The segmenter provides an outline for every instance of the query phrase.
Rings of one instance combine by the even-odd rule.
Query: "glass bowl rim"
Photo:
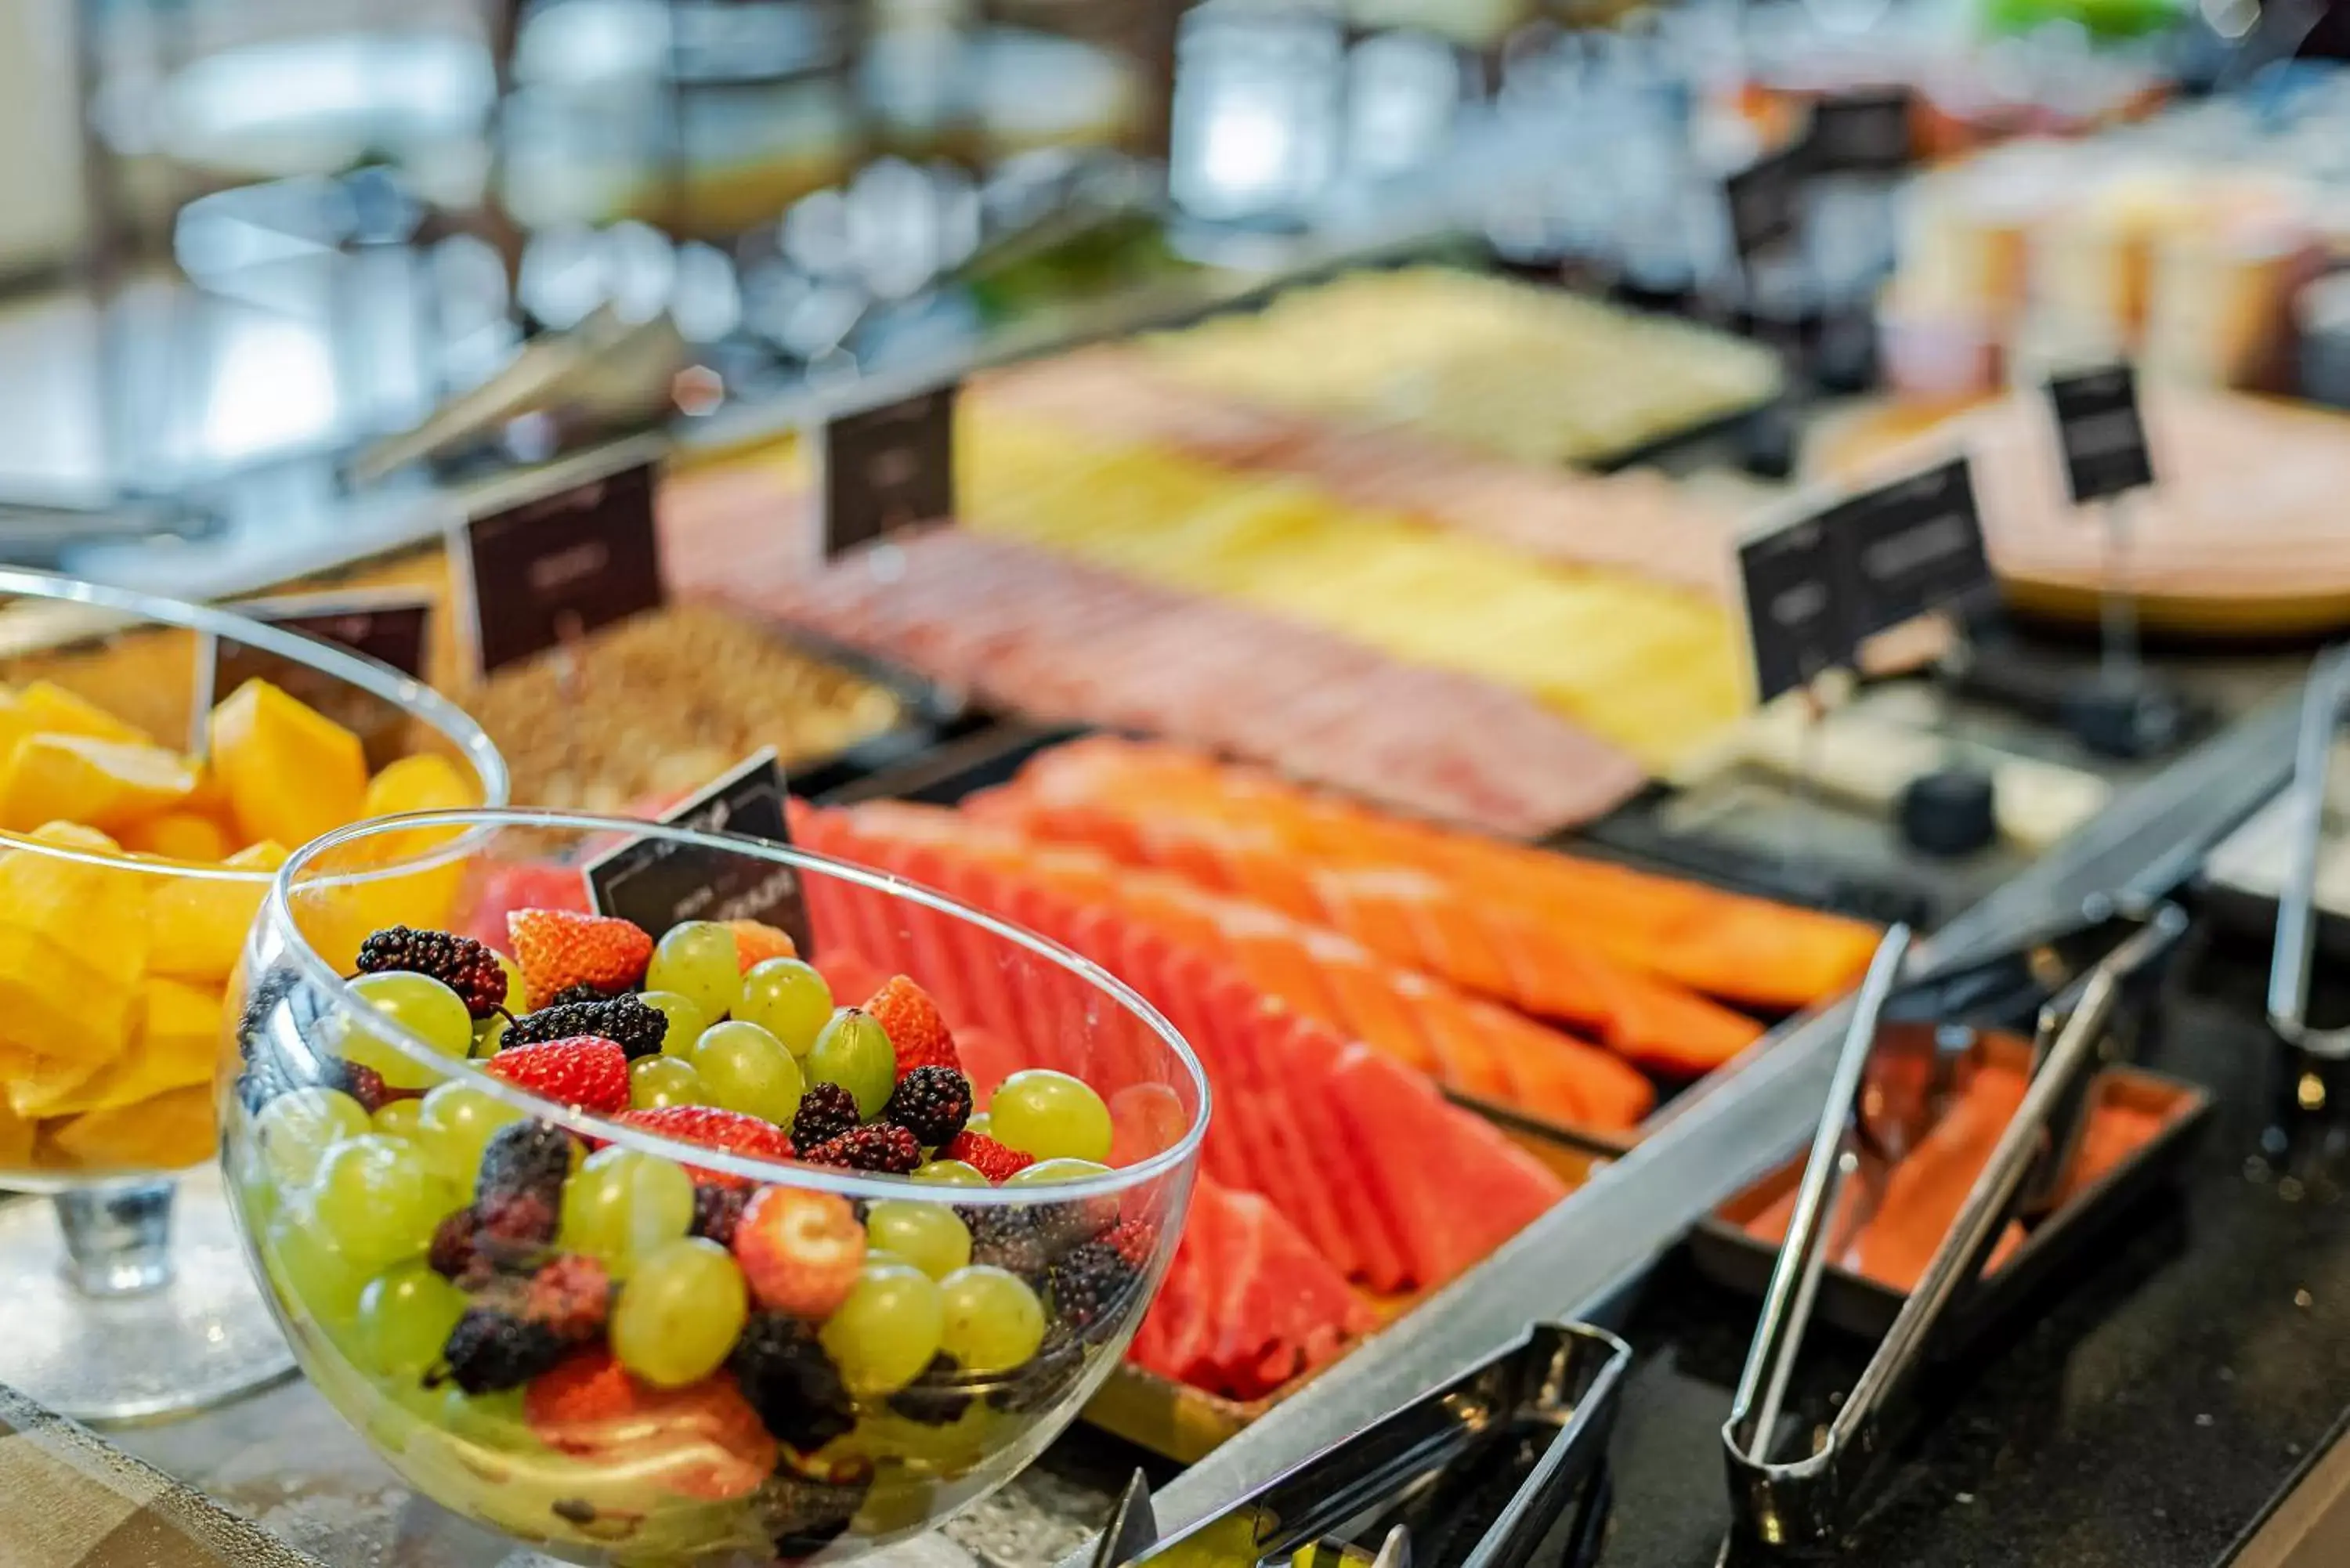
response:
[[[285,943],[301,975],[348,1011],[369,1008],[302,933],[289,902],[298,874],[324,855],[382,833],[439,828],[465,829],[461,839],[396,864],[318,874],[331,882],[362,883],[403,875],[473,852],[487,829],[552,829],[662,838],[720,852],[744,855],[858,885],[926,907],[1010,941],[1096,987],[1155,1035],[1190,1077],[1198,1106],[1175,1144],[1146,1159],[1092,1177],[1031,1187],[950,1185],[751,1157],[671,1137],[533,1095],[484,1072],[474,1058],[452,1058],[389,1017],[370,1017],[369,1033],[416,1062],[487,1094],[504,1105],[599,1145],[619,1147],[764,1184],[810,1188],[852,1199],[945,1202],[959,1207],[1015,1207],[1114,1197],[1195,1164],[1213,1107],[1210,1080],[1188,1041],[1148,1000],[1100,965],[1058,942],[908,879],[775,841],[636,819],[535,808],[478,807],[393,814],[346,825],[296,849],[273,877],[255,933],[267,927]]]
[[[364,691],[432,727],[458,748],[482,785],[485,808],[504,807],[511,792],[511,776],[503,756],[477,721],[431,686],[375,659],[215,607],[100,584],[65,575],[0,566],[0,600],[23,599],[79,605],[133,618],[134,623],[168,627],[230,639],[307,666]],[[78,848],[0,829],[0,847],[112,870],[168,878],[261,884],[275,877],[275,871]],[[86,635],[98,636],[126,628],[118,623],[93,626]],[[78,637],[61,638],[59,646],[69,646]]]

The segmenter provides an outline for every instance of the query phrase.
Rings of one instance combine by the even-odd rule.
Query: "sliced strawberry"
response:
[[[929,993],[905,975],[895,975],[865,1002],[862,1010],[881,1023],[896,1054],[898,1075],[901,1078],[916,1067],[938,1064],[962,1073],[962,1063],[943,1016]]]
[[[484,1064],[486,1072],[538,1096],[594,1112],[608,1114],[626,1108],[629,1100],[627,1055],[618,1043],[594,1036],[584,1035],[504,1050]]]
[[[754,1298],[767,1309],[813,1320],[827,1317],[845,1300],[858,1281],[867,1251],[866,1234],[851,1204],[838,1195],[773,1185],[756,1191],[736,1225],[732,1250]]]
[[[965,1131],[939,1151],[938,1158],[943,1160],[959,1160],[971,1165],[988,1177],[990,1181],[998,1184],[1035,1162],[1032,1157],[983,1135]]]
[[[681,1495],[715,1501],[730,1501],[754,1491],[778,1460],[778,1448],[730,1376],[723,1372],[676,1390],[655,1387],[630,1376],[602,1346],[575,1353],[530,1384],[524,1398],[525,1419],[538,1438],[561,1451],[588,1457],[652,1480]]]
[[[757,1116],[704,1106],[675,1106],[625,1111],[615,1118],[621,1124],[686,1142],[762,1159],[790,1159],[795,1153],[786,1130]],[[698,1184],[743,1188],[753,1185],[746,1179],[704,1168],[689,1167],[689,1173]]]
[[[744,919],[723,922],[735,934],[740,968],[745,973],[757,963],[776,958],[795,958],[798,956],[796,945],[789,934],[775,927],[756,920]]]
[[[511,950],[534,998],[550,998],[577,985],[589,985],[608,995],[625,990],[641,981],[653,951],[654,941],[643,929],[626,920],[563,909],[528,909],[509,912],[506,922]]]

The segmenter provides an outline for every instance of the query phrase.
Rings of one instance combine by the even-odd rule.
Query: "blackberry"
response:
[[[706,1182],[696,1187],[694,1215],[689,1232],[730,1249],[743,1211],[752,1194],[752,1189]]]
[[[1011,1414],[1032,1414],[1057,1403],[1081,1372],[1085,1344],[1066,1324],[1050,1324],[1035,1355],[1011,1376],[1010,1379],[986,1397],[990,1407]]]
[[[913,1068],[899,1080],[882,1111],[883,1119],[910,1130],[922,1147],[936,1147],[948,1144],[962,1132],[973,1108],[972,1085],[962,1074],[945,1066],[925,1065]]]
[[[973,1394],[956,1385],[961,1375],[960,1364],[942,1352],[935,1356],[915,1382],[889,1396],[885,1403],[893,1413],[923,1426],[947,1426],[960,1420],[973,1400]]]
[[[964,1208],[957,1211],[972,1233],[972,1262],[1003,1268],[1038,1288],[1044,1283],[1050,1260],[1045,1239],[1027,1212],[1008,1208]]]
[[[560,990],[540,1004],[540,1009],[598,1002],[608,1000],[610,994],[592,982],[583,981]]]
[[[837,1370],[808,1324],[782,1314],[758,1313],[750,1317],[727,1361],[741,1392],[774,1438],[802,1452],[812,1452],[854,1428],[853,1403]]]
[[[528,1279],[521,1316],[529,1324],[547,1329],[567,1345],[577,1345],[594,1337],[605,1326],[613,1293],[612,1282],[602,1263],[583,1254],[563,1254],[539,1267]]]
[[[501,1008],[507,995],[507,977],[494,952],[476,940],[446,932],[396,926],[374,932],[362,944],[358,956],[357,969],[363,974],[396,971],[421,973],[440,981],[457,993],[475,1019],[488,1018]]]
[[[1030,1217],[1038,1231],[1049,1253],[1055,1259],[1082,1243],[1093,1241],[1118,1220],[1117,1206],[1114,1199],[1089,1199],[1043,1204],[1029,1211]]]
[[[453,1282],[472,1272],[480,1258],[477,1239],[481,1222],[474,1210],[469,1207],[446,1215],[436,1227],[426,1255],[429,1268]]]
[[[247,996],[241,1013],[236,1035],[241,1057],[250,1064],[265,1039],[271,1012],[295,992],[300,981],[290,969],[275,969],[265,973]]]
[[[608,1039],[619,1044],[630,1061],[660,1053],[668,1026],[666,1017],[632,993],[607,999],[546,1006],[515,1018],[502,1035],[501,1049],[588,1035]]]
[[[854,1096],[845,1086],[831,1083],[816,1083],[803,1095],[790,1129],[795,1148],[811,1148],[857,1128],[862,1120]]]
[[[1075,1246],[1050,1266],[1047,1277],[1053,1308],[1062,1320],[1077,1328],[1114,1317],[1137,1282],[1138,1274],[1114,1247],[1095,1241]]]
[[[834,1166],[871,1172],[900,1175],[910,1174],[921,1162],[921,1149],[913,1134],[901,1127],[879,1123],[846,1132],[802,1152],[801,1158],[811,1164]]]
[[[526,1120],[504,1126],[488,1139],[482,1158],[473,1209],[484,1237],[494,1239],[505,1251],[526,1250],[552,1241],[559,1220],[564,1185],[571,1172],[576,1141],[568,1132],[547,1124]]]
[[[517,1387],[556,1366],[569,1347],[553,1329],[510,1314],[477,1306],[466,1310],[444,1345],[442,1357],[446,1365],[446,1377],[467,1394],[476,1395]]]

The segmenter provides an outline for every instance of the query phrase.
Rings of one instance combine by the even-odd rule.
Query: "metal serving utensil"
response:
[[[2284,1042],[2314,1056],[2332,1059],[2350,1058],[2350,1028],[2317,1030],[2307,1023],[2307,1008],[2317,933],[2316,877],[2325,818],[2334,736],[2350,701],[2350,644],[2331,649],[2317,660],[2307,683],[2296,745],[2295,769],[2287,791],[2289,837],[2278,906],[2273,957],[2266,1003],[2269,1022]]]
[[[2086,1088],[2125,993],[2184,934],[2186,918],[2168,904],[2134,922],[2103,957],[2039,1009],[2032,1079],[2023,1099],[1929,1265],[1854,1388],[1805,1455],[1773,1460],[1781,1414],[1829,1251],[1823,1240],[1843,1188],[1867,1154],[1916,1147],[1966,1072],[1957,1037],[1908,1026],[1895,990],[1909,950],[1909,932],[1896,926],[1879,946],[1856,1003],[1759,1324],[1722,1436],[1734,1515],[1744,1536],[1765,1546],[1818,1546],[1840,1534],[1855,1496],[1901,1429],[1908,1398],[1938,1331],[1974,1285],[2007,1222],[2052,1206],[2079,1135]],[[1920,988],[1943,999],[1948,980],[1991,972],[1981,965]],[[2101,920],[2086,929],[2111,932],[2113,922]]]

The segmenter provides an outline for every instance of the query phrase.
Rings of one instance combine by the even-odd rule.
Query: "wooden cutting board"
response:
[[[2350,627],[2350,419],[2307,406],[2227,392],[2148,386],[2142,392],[2158,484],[2129,499],[2131,543],[2119,576],[2139,597],[2141,621],[2149,630],[2183,637],[2309,637]],[[2094,622],[2106,568],[2106,533],[2096,514],[2074,509],[2065,497],[2050,417],[2040,393],[2029,390],[1960,410],[1875,406],[1820,431],[1810,456],[1819,478],[1836,483],[1884,477],[1961,446],[1971,452],[1993,563],[2012,604],[2038,617]]]

